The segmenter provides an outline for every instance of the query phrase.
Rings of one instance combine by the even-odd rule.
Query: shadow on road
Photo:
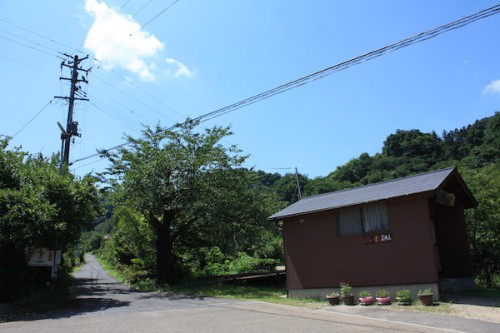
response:
[[[441,301],[456,304],[473,305],[477,306],[494,307],[500,307],[500,297],[485,297],[465,295],[455,294],[441,294]]]
[[[113,308],[125,307],[130,305],[132,301],[113,296],[116,295],[127,295],[133,292],[120,283],[116,282],[104,282],[93,279],[85,278],[75,278],[75,291],[77,296],[64,307],[59,309],[43,313],[35,313],[23,314],[14,319],[17,321],[27,321],[47,319],[54,319],[67,318],[79,315],[93,313]]]

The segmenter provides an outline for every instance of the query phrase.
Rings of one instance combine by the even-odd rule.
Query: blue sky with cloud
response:
[[[22,129],[12,140],[12,145],[49,155],[60,151],[60,132],[56,122],[65,123],[68,103],[53,96],[68,96],[70,85],[59,77],[69,77],[68,70],[60,65],[66,54],[91,57],[81,65],[91,70],[81,89],[91,101],[77,101],[74,117],[82,134],[72,145],[70,160],[77,160],[96,153],[96,149],[111,147],[123,142],[124,134],[139,136],[144,125],[171,125],[218,109],[290,81],[495,5],[495,1],[480,0],[408,1],[385,0],[375,1],[266,1],[262,0],[172,1],[107,0],[47,1],[8,0],[0,2],[0,68],[4,84],[1,91],[2,115],[0,134],[12,135]],[[498,14],[436,37],[358,65],[204,123],[201,126],[231,125],[234,135],[224,140],[224,144],[238,144],[245,154],[251,154],[246,166],[273,172],[292,172],[294,167],[311,177],[325,175],[364,152],[379,153],[385,137],[399,129],[419,129],[426,132],[448,130],[466,125],[500,110],[500,63],[499,59],[500,18]],[[105,168],[106,162],[96,157],[72,165],[72,171],[79,175]]]

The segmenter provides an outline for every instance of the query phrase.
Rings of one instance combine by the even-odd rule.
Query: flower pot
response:
[[[377,300],[377,304],[380,305],[387,305],[391,304],[391,297],[377,297],[376,300]]]
[[[433,294],[419,294],[418,296],[423,306],[429,306],[433,304]]]
[[[339,303],[339,296],[337,295],[333,296],[331,295],[327,295],[326,297],[330,305],[338,305]]]
[[[373,303],[373,299],[375,299],[371,296],[366,296],[368,297],[360,297],[359,300],[360,304],[363,305],[371,305]]]
[[[346,296],[343,296],[342,298],[344,305],[354,305],[354,295],[350,295]]]

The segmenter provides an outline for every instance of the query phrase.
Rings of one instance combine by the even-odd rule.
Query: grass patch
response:
[[[245,286],[231,285],[212,283],[208,284],[207,281],[200,282],[195,281],[178,285],[164,287],[160,289],[164,291],[189,295],[208,297],[214,297],[235,299],[261,301],[271,303],[305,307],[310,308],[318,308],[324,305],[325,301],[314,299],[286,298],[286,287]]]
[[[123,283],[128,285],[122,274],[117,270],[116,270],[114,266],[109,263],[98,256],[95,256],[95,258],[106,272],[109,275],[119,282]]]
[[[149,292],[154,291],[170,292],[174,293],[205,297],[212,297],[238,299],[259,301],[271,303],[305,307],[310,308],[320,308],[325,305],[325,301],[313,299],[286,298],[286,286],[277,287],[255,286],[241,286],[218,283],[216,280],[194,280],[174,285],[168,286],[156,287],[153,280],[148,280],[140,281],[134,284],[128,283],[121,273],[106,261],[96,256],[96,258],[106,272],[118,281],[138,290]]]
[[[426,306],[421,305],[419,301],[416,302],[409,306],[402,306],[395,304],[391,305],[391,308],[398,310],[406,311],[404,310],[436,314],[441,314],[450,315],[454,314],[454,310],[450,304],[441,302],[435,302],[434,305]]]

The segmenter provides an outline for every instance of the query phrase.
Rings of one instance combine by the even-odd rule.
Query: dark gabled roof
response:
[[[434,191],[439,188],[443,187],[450,178],[455,178],[463,189],[469,202],[468,207],[474,207],[477,203],[454,167],[393,180],[361,186],[356,188],[322,194],[304,198],[269,217],[268,220],[279,220],[290,217],[320,212],[344,207],[351,206],[410,195]]]

